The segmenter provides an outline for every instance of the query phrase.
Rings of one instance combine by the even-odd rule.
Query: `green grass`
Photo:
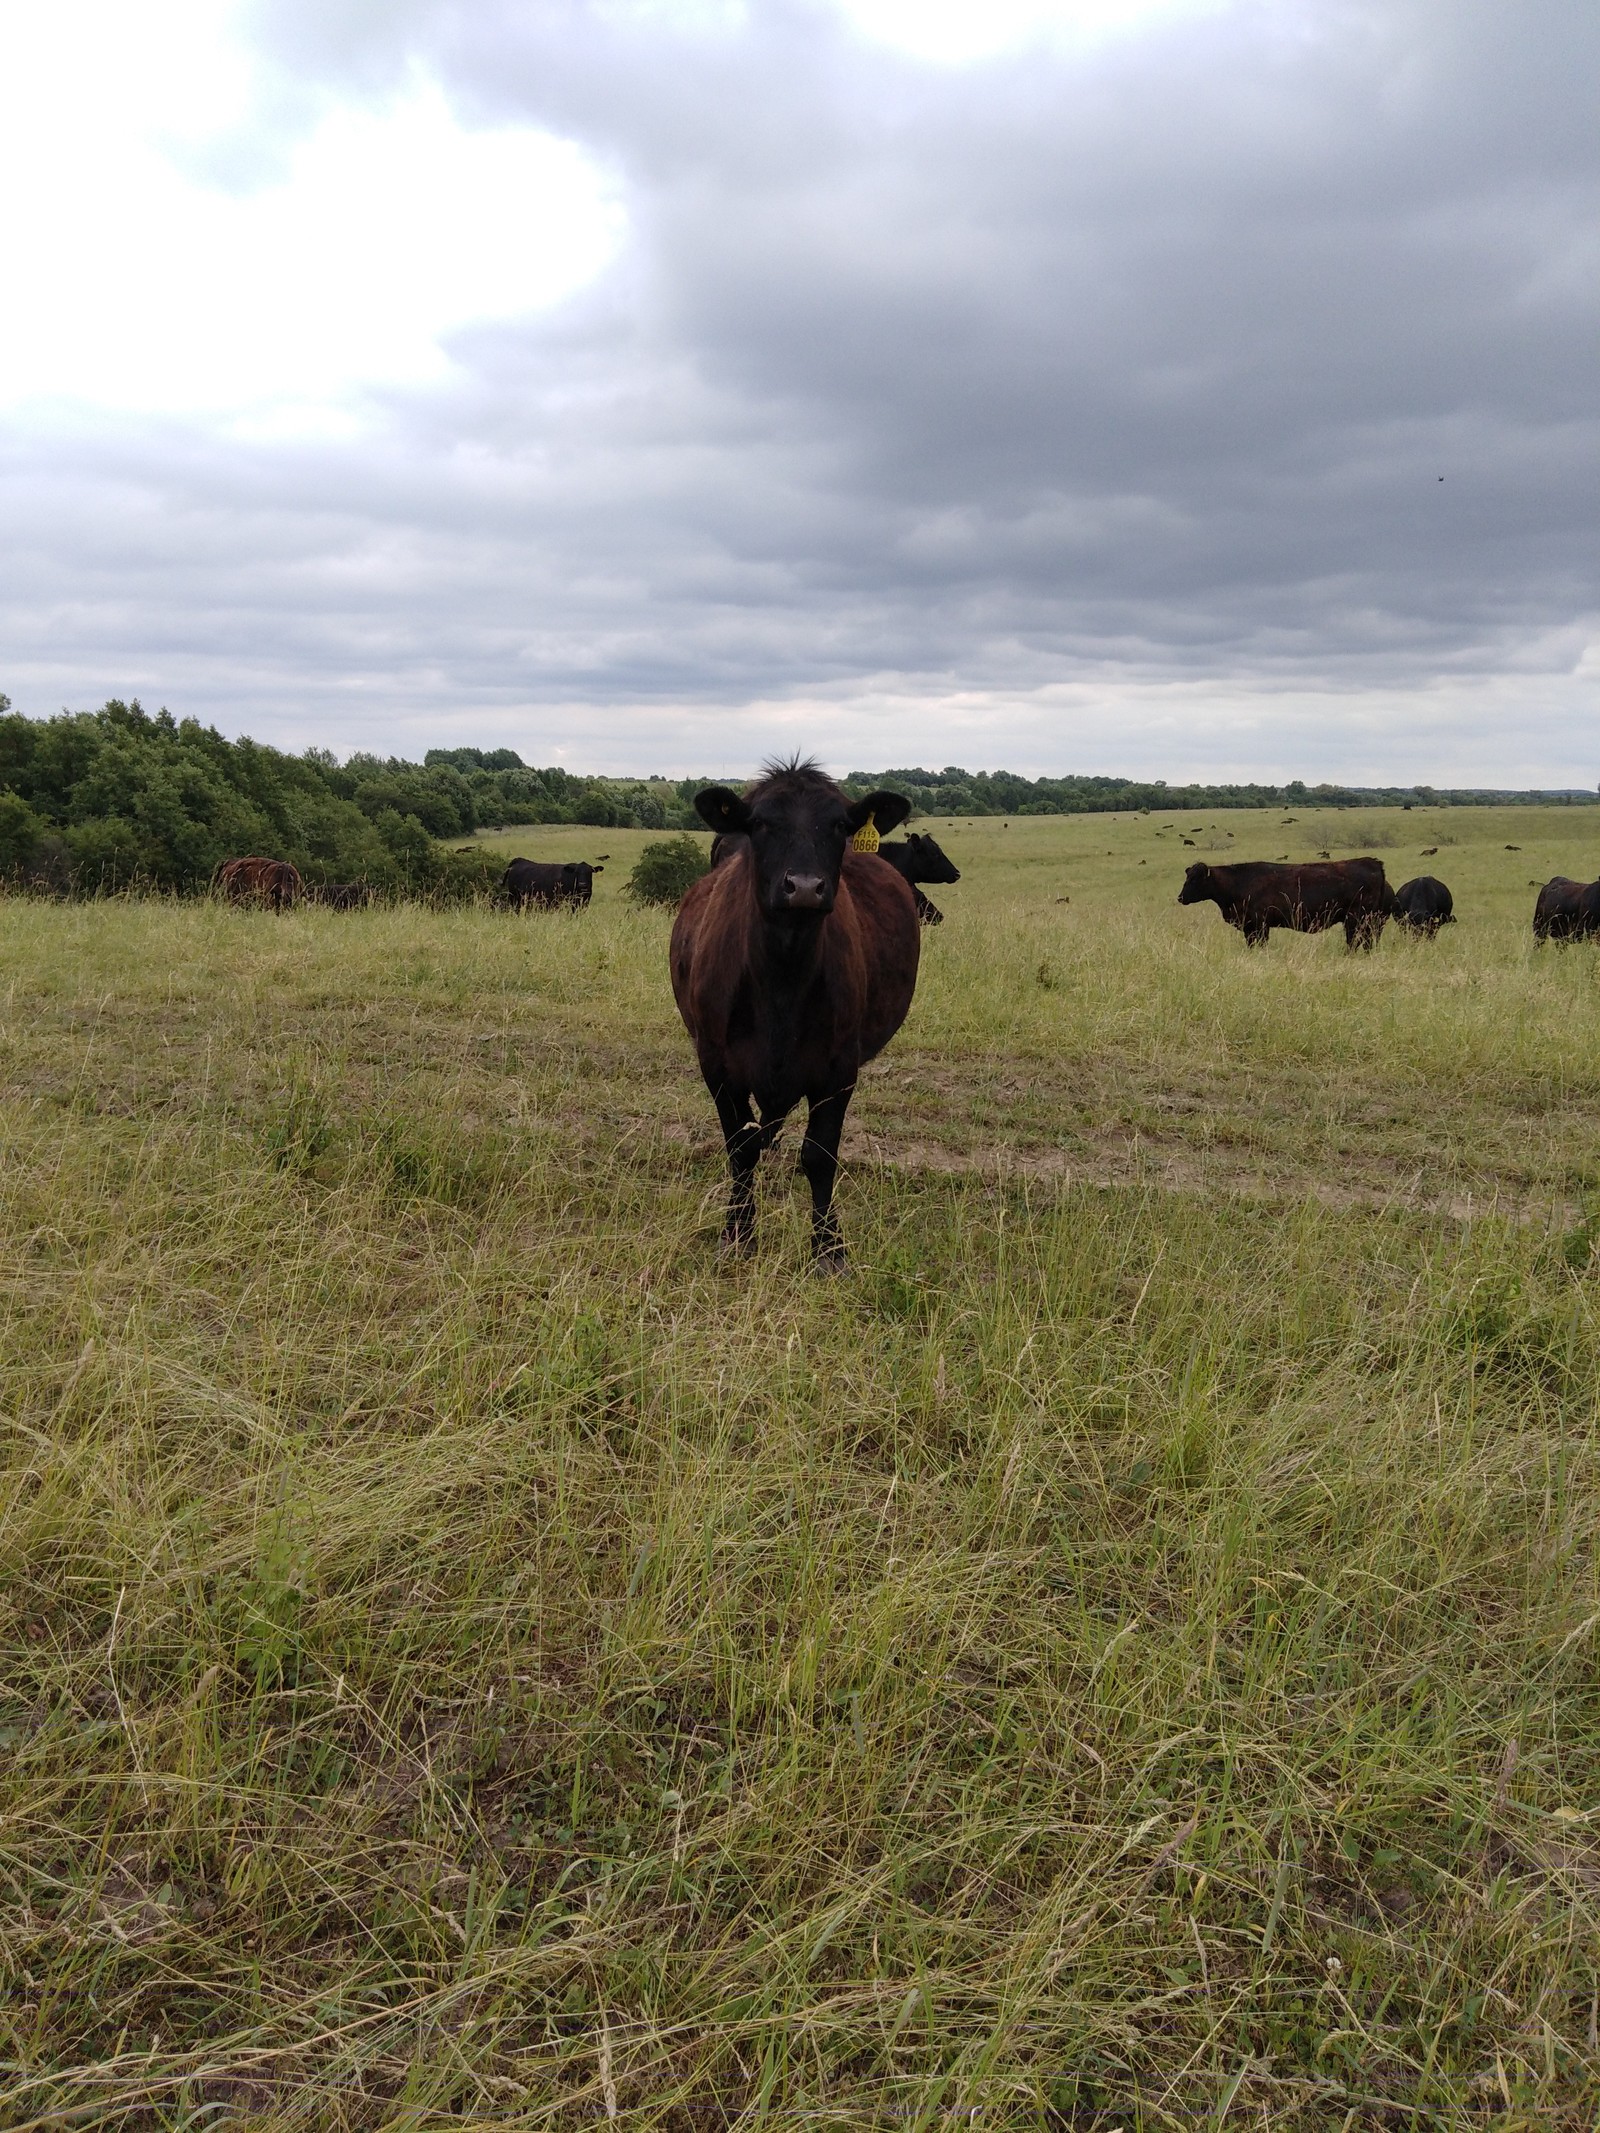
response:
[[[1600,2111],[1600,1699],[1596,1698],[1600,955],[1531,947],[1532,877],[1600,874],[1600,817],[1555,809],[1347,817],[1084,818],[932,827],[960,864],[908,1024],[857,1098],[840,1201],[855,1271],[833,1283],[809,1275],[793,1134],[765,1167],[761,1256],[719,1266],[723,1160],[665,980],[667,918],[620,895],[643,833],[531,830],[499,840],[536,858],[612,853],[588,913],[515,918],[486,910],[260,914],[164,902],[1,906],[0,2126],[327,2128],[729,2124],[1593,2128]],[[1185,859],[1327,848],[1449,880],[1462,921],[1432,945],[1276,938],[1264,953],[1175,897]]]

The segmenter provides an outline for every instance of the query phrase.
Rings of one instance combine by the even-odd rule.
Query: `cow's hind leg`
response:
[[[719,1247],[724,1254],[749,1255],[756,1246],[754,1175],[768,1138],[753,1117],[749,1095],[734,1095],[722,1087],[713,1091],[730,1167],[732,1185],[728,1212]]]
[[[823,1273],[843,1270],[847,1258],[838,1221],[832,1205],[838,1166],[838,1153],[843,1124],[854,1088],[850,1088],[811,1104],[799,1162],[810,1186],[813,1203],[812,1241],[814,1264]]]

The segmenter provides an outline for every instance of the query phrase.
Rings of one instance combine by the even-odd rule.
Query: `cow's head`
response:
[[[880,832],[890,831],[905,821],[911,804],[901,795],[877,791],[854,803],[811,761],[768,765],[762,777],[741,796],[722,786],[700,792],[694,804],[703,821],[718,834],[742,834],[750,840],[756,897],[763,914],[772,918],[799,920],[824,916],[835,902],[846,847],[852,835],[871,818]]]
[[[1185,879],[1177,899],[1180,905],[1189,905],[1212,898],[1215,892],[1210,865],[1203,862],[1195,862],[1186,869]]]
[[[952,884],[960,881],[960,872],[931,835],[914,833],[907,837],[916,865],[916,879],[927,884]]]

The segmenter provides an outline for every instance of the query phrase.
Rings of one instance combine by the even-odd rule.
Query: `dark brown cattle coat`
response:
[[[1251,946],[1264,944],[1275,927],[1313,933],[1343,924],[1348,948],[1372,949],[1395,905],[1381,860],[1365,858],[1308,863],[1244,862],[1214,866],[1200,861],[1188,867],[1178,901],[1184,905],[1215,900],[1225,919],[1242,931]]]
[[[1585,884],[1565,877],[1554,877],[1541,888],[1536,901],[1533,928],[1536,941],[1589,939],[1600,933],[1600,881]]]
[[[239,903],[262,903],[278,913],[291,908],[301,895],[302,883],[297,869],[290,863],[257,856],[246,856],[220,864],[213,877],[213,888],[228,901]]]
[[[690,887],[677,913],[669,951],[674,995],[722,1124],[733,1180],[723,1248],[744,1251],[754,1247],[754,1169],[790,1111],[804,1099],[810,1109],[800,1159],[813,1194],[813,1250],[819,1266],[837,1267],[845,1257],[832,1205],[841,1127],[861,1069],[896,1033],[913,1002],[921,934],[910,885],[884,860],[847,851],[833,858],[831,879],[808,871],[804,884],[818,883],[824,907],[784,911],[763,900],[761,861],[750,836],[732,835],[723,845],[714,868]],[[803,766],[787,774],[797,787],[796,806],[816,805],[837,813],[849,804],[833,782]],[[904,820],[905,801],[875,794],[880,823]],[[769,805],[773,802],[777,776],[764,781]]]

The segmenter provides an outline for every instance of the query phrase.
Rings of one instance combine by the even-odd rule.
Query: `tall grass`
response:
[[[1171,905],[1176,861],[1141,822],[1106,827],[971,832],[907,1030],[863,1088],[843,1205],[856,1271],[831,1285],[810,1277],[791,1146],[768,1161],[759,1259],[716,1264],[723,1165],[664,982],[665,919],[606,894],[581,918],[467,912],[262,915],[169,905],[4,906],[0,1416],[0,2122],[10,2127],[872,2124],[1591,2127],[1600,2108],[1596,1646],[1595,973],[1583,954],[1534,956],[1508,887],[1487,886],[1435,952],[1388,939],[1371,960],[1281,939],[1263,956]]]

